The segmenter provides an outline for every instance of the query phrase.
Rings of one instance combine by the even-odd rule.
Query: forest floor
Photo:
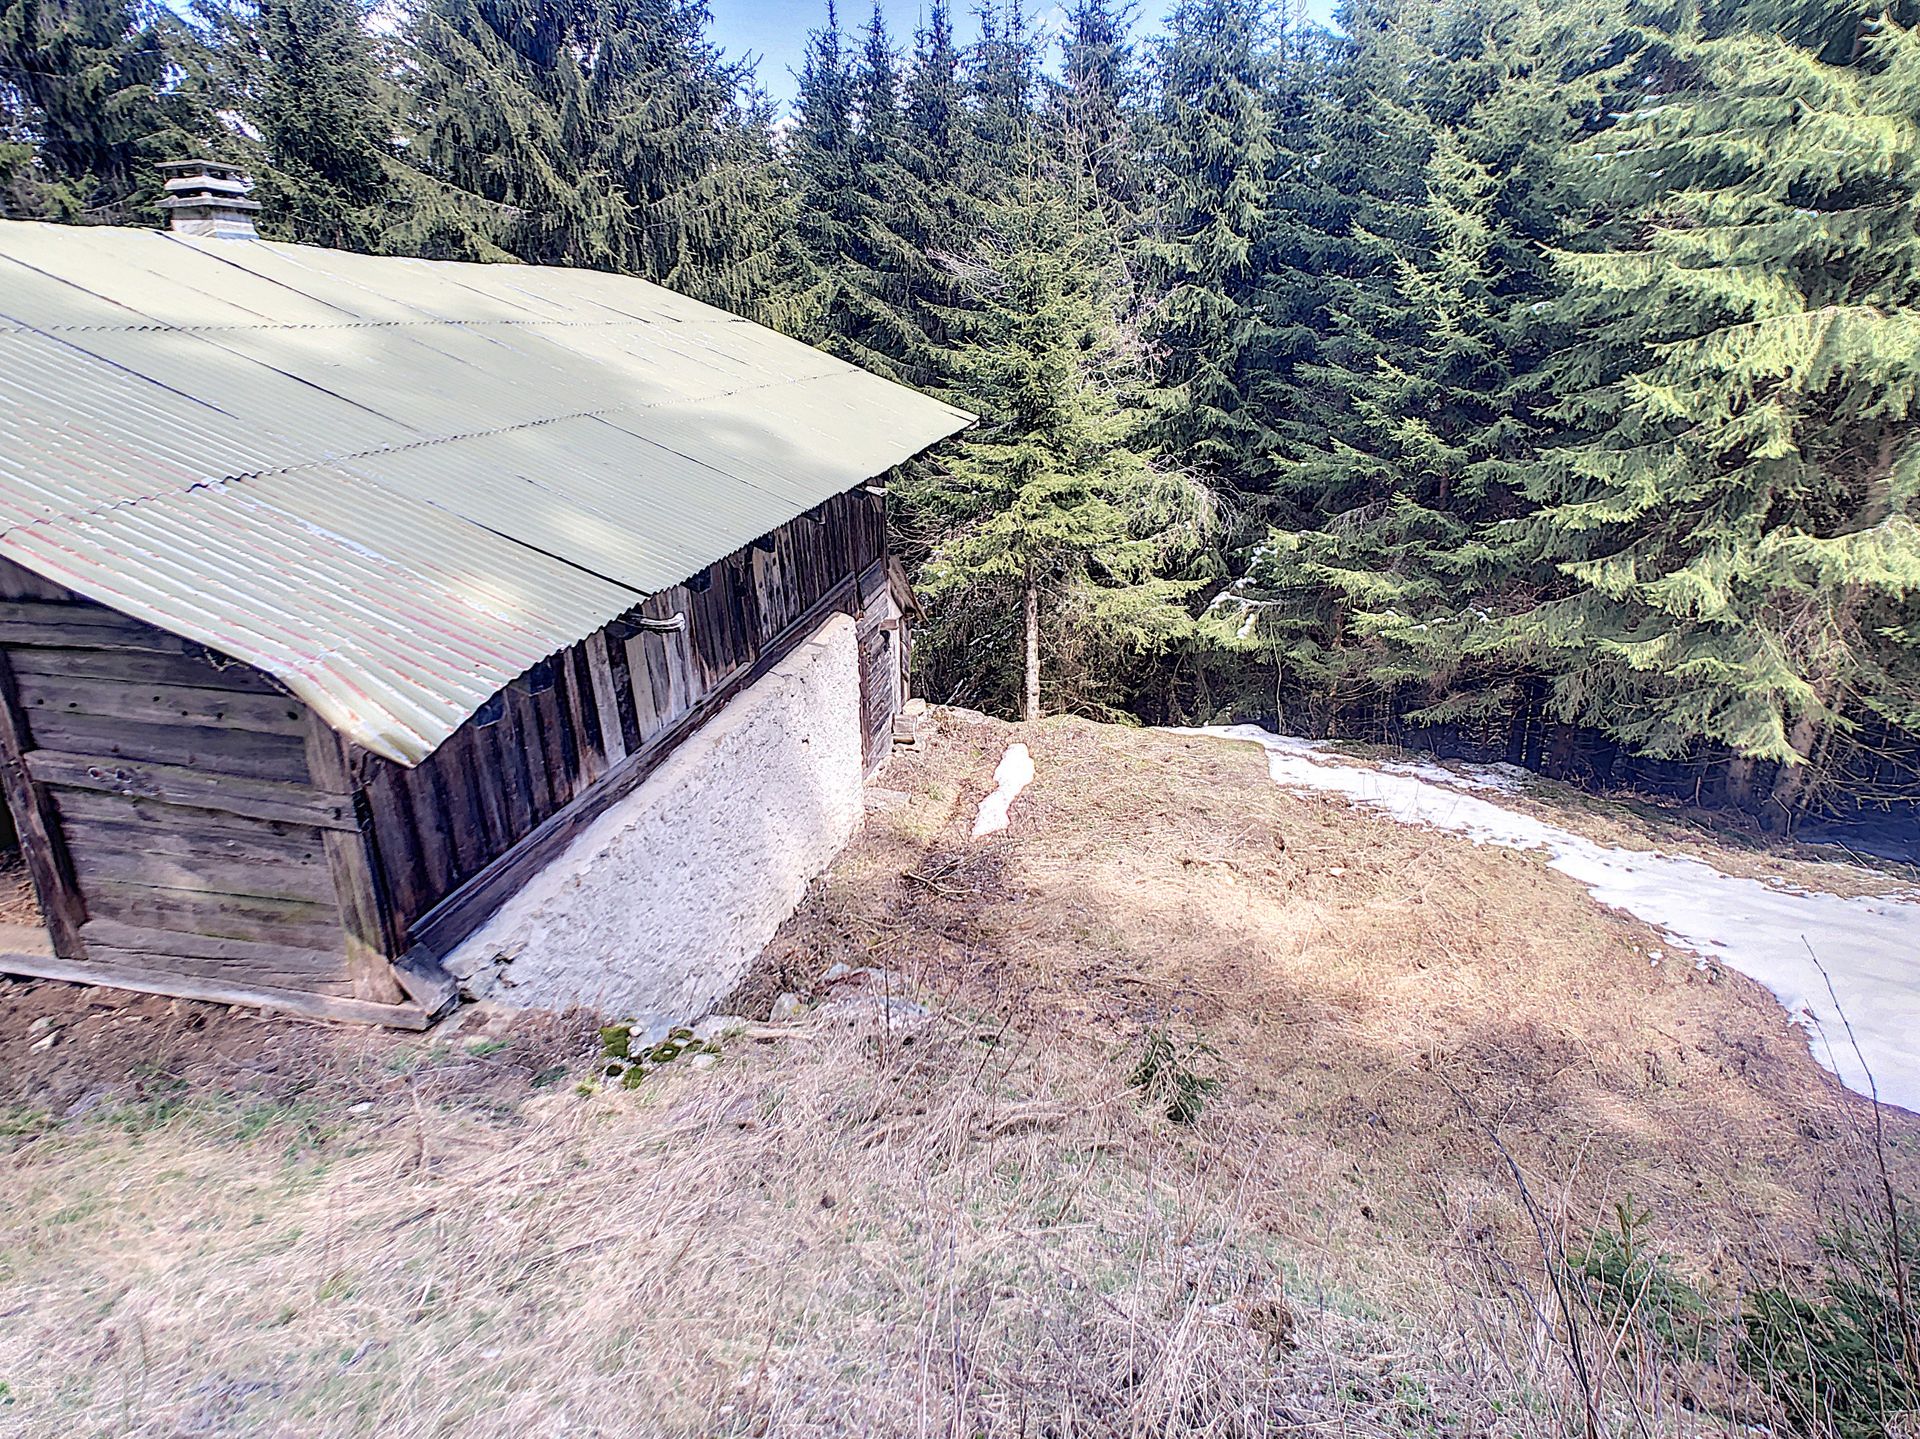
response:
[[[110,991],[11,983],[0,1001],[0,1430],[23,1435],[989,1435],[1578,1434],[1589,1402],[1608,1432],[1708,1433],[1769,1421],[1768,1399],[1731,1371],[1725,1320],[1758,1285],[1810,1286],[1826,1234],[1878,1205],[1880,1167],[1908,1195],[1920,1190],[1920,1120],[1843,1091],[1764,988],[1717,963],[1650,964],[1667,941],[1528,853],[1488,847],[1275,786],[1255,745],[1058,720],[1017,727],[945,713],[927,750],[895,757],[870,798],[868,823],[736,995],[717,1061],[665,1063],[634,1088],[600,1082],[598,1017],[470,1009],[425,1037],[342,1029]],[[1003,832],[972,839],[974,812],[1011,740],[1029,745],[1038,771]],[[1628,1250],[1659,1277],[1613,1311],[1565,1278],[1619,1251],[1623,1216]],[[1701,1342],[1686,1362],[1648,1351],[1646,1320],[1684,1309]]]

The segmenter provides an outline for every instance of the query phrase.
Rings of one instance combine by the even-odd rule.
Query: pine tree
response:
[[[916,34],[913,53],[903,83],[903,103],[896,150],[903,188],[897,198],[896,231],[906,272],[904,310],[923,351],[907,372],[911,382],[925,389],[945,391],[953,382],[951,355],[956,339],[956,316],[960,302],[954,259],[968,251],[976,226],[972,207],[959,182],[966,125],[965,98],[960,76],[960,60],[946,0],[935,0]]]
[[[583,44],[589,43],[587,106],[594,126],[589,168],[612,184],[623,218],[616,267],[741,311],[761,302],[748,286],[752,275],[762,273],[778,243],[763,227],[742,223],[742,208],[766,193],[766,178],[754,165],[767,153],[756,141],[766,113],[740,101],[751,77],[748,68],[730,61],[707,39],[710,18],[704,0],[595,0]]]
[[[962,79],[967,99],[967,125],[961,150],[959,182],[975,204],[986,206],[1022,182],[1019,173],[1032,122],[1039,79],[1039,55],[1028,31],[1022,0],[981,0],[976,16],[981,34],[964,56]]]
[[[899,65],[881,7],[876,3],[866,28],[859,58],[850,71],[856,120],[850,194],[842,197],[850,220],[849,245],[840,257],[844,267],[841,320],[832,348],[856,364],[900,382],[926,384],[936,375],[939,362],[916,323],[912,287],[920,268],[910,233],[912,179],[904,164]]]
[[[1144,142],[1137,119],[1140,86],[1133,46],[1128,39],[1130,8],[1102,0],[1074,0],[1061,41],[1061,74],[1057,89],[1057,122],[1072,163],[1086,172],[1105,221],[1124,249],[1130,248],[1140,232],[1146,201]]]
[[[767,115],[741,100],[748,75],[707,42],[708,12],[697,0],[420,0],[408,23],[410,161],[426,176],[507,216],[499,242],[516,256],[537,263],[579,265],[635,273],[744,310],[762,301],[742,284],[779,261],[763,248],[779,240],[765,225],[737,225],[732,211],[767,194],[767,180],[753,165],[771,154],[751,132]]]
[[[1505,526],[1526,508],[1518,495],[1526,463],[1546,432],[1543,363],[1557,341],[1549,303],[1559,290],[1543,247],[1559,238],[1573,199],[1557,159],[1598,110],[1609,73],[1591,57],[1611,54],[1614,30],[1605,9],[1526,3],[1447,11],[1441,32],[1398,31],[1397,45],[1422,44],[1423,60],[1400,51],[1396,73],[1446,77],[1427,91],[1378,97],[1397,106],[1400,134],[1418,127],[1420,208],[1377,198],[1372,212],[1393,222],[1359,237],[1392,263],[1375,280],[1358,264],[1328,287],[1325,347],[1296,373],[1291,415],[1323,418],[1318,436],[1301,424],[1276,471],[1276,487],[1296,519],[1270,532],[1250,575],[1217,600],[1215,620],[1228,644],[1264,653],[1284,672],[1280,687],[1307,701],[1316,728],[1368,706],[1386,720],[1438,721],[1512,705],[1513,661],[1490,654],[1508,594],[1528,571]]]
[[[1089,648],[1104,654],[1165,644],[1191,624],[1182,603],[1192,584],[1163,577],[1169,551],[1193,539],[1205,514],[1189,485],[1157,473],[1128,440],[1136,422],[1123,408],[1132,366],[1111,311],[1116,282],[1098,208],[1087,188],[1030,134],[1017,140],[1020,162],[1002,196],[990,204],[973,282],[978,315],[960,367],[963,385],[983,417],[922,499],[927,515],[946,531],[920,578],[924,594],[948,613],[944,628],[929,637],[938,662],[962,676],[961,693],[1004,703],[1017,682],[1018,712],[1032,719],[1048,708],[1094,706],[1111,699],[1108,664],[1086,664]]]
[[[258,137],[258,154],[247,157],[261,203],[261,232],[274,237],[353,250],[379,249],[396,191],[395,116],[386,104],[362,0],[232,0],[198,7],[211,37],[213,79],[226,113],[237,115]]]
[[[793,182],[797,196],[798,238],[809,267],[805,303],[809,319],[802,338],[831,348],[834,337],[850,328],[845,292],[850,253],[855,249],[860,221],[855,191],[858,143],[853,76],[833,0],[828,1],[825,24],[810,32],[798,82],[789,147]]]
[[[1920,729],[1915,638],[1920,618],[1920,367],[1920,142],[1911,120],[1920,82],[1920,36],[1860,11],[1836,36],[1829,6],[1802,46],[1768,33],[1678,34],[1641,100],[1585,152],[1600,203],[1637,221],[1601,232],[1597,250],[1564,256],[1579,344],[1567,352],[1558,380],[1570,442],[1543,457],[1533,492],[1542,507],[1522,528],[1556,572],[1556,589],[1509,626],[1514,648],[1555,671],[1553,698],[1566,718],[1603,727],[1646,753],[1673,755],[1708,742],[1747,760],[1779,763],[1769,814],[1782,821],[1809,799],[1811,777],[1844,759],[1850,737],[1871,720]]]
[[[192,80],[201,67],[200,45],[172,12],[147,0],[0,0],[0,216],[111,224],[158,224],[161,188],[157,162],[208,155],[225,138]]]
[[[1146,277],[1155,297],[1149,327],[1164,392],[1154,428],[1155,442],[1169,461],[1222,484],[1256,492],[1262,484],[1275,437],[1255,393],[1271,357],[1270,301],[1255,256],[1270,215],[1274,117],[1263,90],[1272,75],[1267,29],[1259,0],[1180,0],[1155,59],[1153,149],[1157,231],[1145,246]]]
[[[721,198],[711,209],[716,222],[729,230],[730,242],[706,253],[688,272],[689,294],[792,335],[806,334],[813,323],[806,301],[809,264],[798,235],[798,203],[786,159],[774,142],[775,105],[756,84],[746,84],[731,116],[722,127],[713,188]]]
[[[615,269],[623,252],[626,215],[612,187],[590,169],[594,126],[582,56],[589,53],[592,24],[590,0],[422,0],[408,17],[408,55],[416,70],[410,92],[409,156],[423,172],[455,190],[473,195],[510,217],[500,240],[505,249],[529,262]]]

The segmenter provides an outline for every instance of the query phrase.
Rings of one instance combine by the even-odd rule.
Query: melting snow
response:
[[[1006,828],[1010,804],[1035,776],[1035,768],[1027,747],[1022,743],[1014,743],[1007,748],[994,773],[997,789],[982,801],[972,833],[977,837]]]
[[[1286,788],[1337,792],[1399,820],[1462,833],[1475,842],[1548,852],[1550,865],[1581,882],[1600,902],[1623,909],[1663,931],[1671,941],[1711,957],[1767,985],[1797,1022],[1809,1027],[1814,1054],[1851,1088],[1868,1093],[1868,1070],[1882,1099],[1920,1112],[1920,904],[1889,897],[1846,898],[1823,892],[1804,892],[1723,873],[1700,859],[1607,846],[1505,806],[1486,796],[1517,793],[1525,773],[1508,766],[1476,767],[1463,774],[1432,763],[1394,764],[1378,770],[1346,761],[1323,745],[1241,725],[1200,731],[1259,743],[1267,750],[1271,777]],[[1840,1021],[1842,1012],[1852,1028],[1857,1054]]]

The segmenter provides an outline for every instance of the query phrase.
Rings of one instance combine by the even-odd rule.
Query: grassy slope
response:
[[[1276,791],[1253,748],[1062,721],[1021,728],[950,721],[928,754],[897,759],[883,782],[899,792],[785,929],[735,1003],[760,1019],[782,989],[820,998],[832,963],[886,966],[935,1003],[925,1024],[875,1027],[821,1014],[730,1040],[716,1068],[670,1067],[636,1090],[575,1091],[592,1069],[592,1020],[483,1016],[421,1041],[50,986],[14,987],[0,1016],[11,1159],[0,1212],[0,1428],[25,1434],[1244,1434],[1322,1422],[1352,1433],[1549,1432],[1569,1424],[1575,1400],[1511,1157],[1557,1246],[1630,1200],[1684,1273],[1729,1304],[1740,1284],[1807,1271],[1824,1217],[1854,1202],[1867,1159],[1864,1106],[1836,1092],[1769,997],[1739,975],[1646,957],[1661,942],[1539,862]],[[1196,1063],[1221,1082],[1194,1126],[1172,1125],[1127,1087],[1143,1034],[1208,1044]],[[1039,771],[1005,834],[971,842],[966,829],[1003,746],[1016,735],[1032,746]],[[1616,1411],[1635,1395],[1597,1333],[1589,1351]],[[1894,1165],[1912,1190],[1920,1126],[1894,1118]],[[1670,1410],[1660,1427],[1713,1432],[1714,1422]]]

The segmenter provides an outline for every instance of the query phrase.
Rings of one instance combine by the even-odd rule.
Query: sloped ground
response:
[[[871,817],[867,833],[769,953],[769,971],[796,986],[830,960],[885,964],[1036,1031],[1117,1053],[1161,1026],[1216,1047],[1224,1088],[1210,1115],[1284,1234],[1365,1268],[1376,1255],[1403,1283],[1452,1263],[1445,1253],[1411,1269],[1383,1229],[1425,1246],[1445,1215],[1459,1238],[1489,1223],[1502,1232],[1527,1228],[1493,1135],[1571,1222],[1594,1221],[1628,1197],[1659,1215],[1671,1239],[1714,1274],[1730,1259],[1805,1257],[1823,1214],[1857,1183],[1871,1114],[1813,1062],[1806,1040],[1762,987],[1713,963],[1701,970],[1643,923],[1603,909],[1536,855],[1479,848],[1458,837],[1397,825],[1329,797],[1291,796],[1270,785],[1255,746],[1063,721],[1027,727],[949,725],[926,759],[897,759],[885,782],[912,796],[906,807]],[[1039,772],[1002,835],[970,842],[965,825],[1006,742],[1027,742]],[[1920,1121],[1893,1119],[1895,1163],[1910,1177],[1920,1156]]]
[[[1018,728],[946,717],[930,751],[895,759],[864,833],[784,930],[734,1005],[756,1021],[703,1070],[675,1060],[632,1089],[596,1084],[594,1018],[476,1014],[425,1039],[300,1025],[196,1005],[37,985],[0,990],[0,1145],[0,1429],[31,1435],[1161,1434],[1578,1432],[1577,1399],[1541,1254],[1577,1244],[1621,1202],[1649,1215],[1642,1236],[1712,1296],[1812,1269],[1819,1231],[1856,1205],[1873,1169],[1870,1109],[1835,1086],[1766,992],[1736,974],[1648,956],[1663,943],[1528,855],[1484,848],[1275,789],[1255,747],[1060,721]],[[1604,1332],[1585,1351],[1602,1407],[1620,1423],[1634,1402],[1665,1432],[1724,1432],[1724,1417],[1649,1394]],[[997,760],[1015,737],[1031,746],[1038,772],[1000,835],[967,837]],[[1130,1081],[1157,1035],[1203,1080],[1193,1123],[1167,1118],[1182,1064],[1161,1064],[1152,1103]],[[850,1003],[821,977],[836,963],[887,970],[876,982],[931,1006]],[[1913,1191],[1920,1123],[1887,1116],[1893,1177]],[[1735,1407],[1708,1371],[1678,1378],[1686,1404]],[[826,1001],[815,1014],[766,1023],[786,992]]]

